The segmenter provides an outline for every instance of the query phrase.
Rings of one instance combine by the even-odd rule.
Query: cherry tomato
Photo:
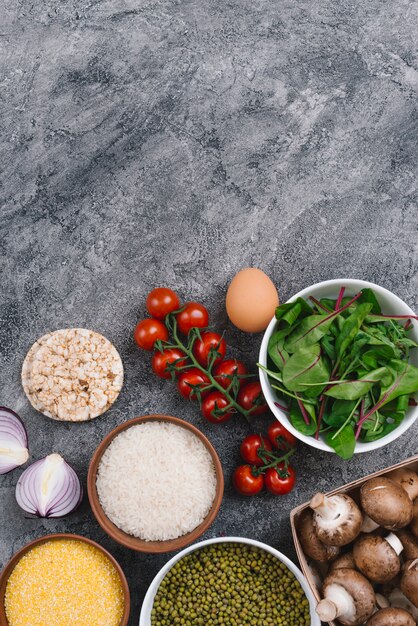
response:
[[[151,316],[162,321],[166,316],[166,315],[176,310],[180,307],[179,298],[175,292],[168,288],[161,287],[153,290],[148,294],[146,301],[146,307]]]
[[[165,342],[168,338],[168,331],[165,325],[161,321],[153,319],[144,319],[136,325],[134,332],[134,340],[139,347],[146,350],[152,350],[154,347],[154,343],[159,339]]]
[[[187,302],[185,305],[183,310],[176,316],[178,327],[181,333],[187,335],[192,327],[203,328],[207,328],[209,321],[209,316],[206,308],[198,302]]]
[[[260,383],[257,380],[244,385],[240,391],[237,398],[238,403],[246,410],[254,409],[251,412],[252,415],[260,415],[268,411],[268,406],[265,401],[262,392]]]
[[[246,462],[256,466],[261,466],[265,463],[259,455],[257,451],[264,449],[270,451],[272,450],[272,446],[270,442],[266,437],[255,434],[251,434],[246,437],[242,442],[240,448],[240,452],[242,457]]]
[[[247,374],[247,369],[245,365],[240,361],[233,359],[227,359],[218,364],[214,370],[214,376],[217,381],[223,388],[227,389],[231,383],[234,372],[239,376]],[[244,383],[245,379],[239,379],[240,387]]]
[[[286,470],[285,463],[284,462],[277,464],[278,472],[276,467],[267,469],[265,475],[265,480],[266,488],[272,493],[276,495],[284,495],[289,493],[294,487],[296,476],[294,469],[289,464]]]
[[[262,474],[255,476],[253,473],[253,468],[249,465],[241,465],[236,468],[233,475],[233,484],[236,490],[241,494],[247,496],[252,496],[257,494],[263,489],[264,483],[264,478]]]
[[[270,424],[267,431],[270,442],[276,447],[280,449],[283,449],[291,447],[295,447],[297,443],[297,438],[284,427],[278,420]]]
[[[193,353],[198,362],[204,367],[207,367],[212,357],[214,351],[218,352],[219,354],[214,361],[214,364],[220,363],[224,357],[226,352],[226,342],[219,334],[209,331],[205,331],[201,333],[201,339],[196,339],[193,348]]]
[[[193,388],[197,386],[200,388],[205,387],[210,384],[209,378],[197,368],[191,368],[179,374],[177,384],[178,390],[183,397],[192,400],[198,399],[198,395]],[[209,392],[208,390],[200,392],[200,397],[205,398]]]
[[[216,423],[222,423],[228,421],[233,416],[234,412],[233,410],[229,410],[222,414],[217,414],[219,410],[223,409],[229,404],[228,401],[220,391],[216,390],[211,392],[203,401],[201,407],[203,415],[209,422]]]
[[[179,359],[182,359],[175,364],[175,368],[184,365],[185,365],[187,358],[182,351],[176,348],[169,348],[171,349],[166,349],[162,352],[158,351],[153,355],[152,362],[152,368],[154,372],[157,376],[161,378],[168,379],[172,378],[171,371],[167,367],[168,364],[173,363]]]

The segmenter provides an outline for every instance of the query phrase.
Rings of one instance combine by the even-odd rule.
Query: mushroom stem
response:
[[[376,594],[376,604],[378,608],[379,609],[386,608],[390,606],[390,602],[389,601],[384,595],[377,593]]]
[[[369,533],[374,531],[375,530],[379,527],[379,524],[378,524],[371,519],[368,515],[364,515],[362,524],[361,528],[361,532],[365,533]]]
[[[315,511],[323,518],[327,520],[332,520],[337,518],[340,513],[339,508],[336,501],[332,499],[328,498],[322,493],[318,493],[314,495],[310,502],[310,507]]]
[[[319,602],[317,606],[316,611],[322,622],[323,621],[331,621],[343,615],[350,619],[354,619],[356,614],[355,602],[353,598],[341,585],[335,584],[330,584],[327,590],[327,597]]]
[[[403,551],[403,547],[402,543],[397,536],[393,533],[388,533],[390,534],[385,537],[385,540],[389,543],[396,553],[398,555]]]

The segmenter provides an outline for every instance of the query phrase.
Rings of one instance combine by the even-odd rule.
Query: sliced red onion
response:
[[[25,463],[29,457],[27,432],[21,418],[15,412],[8,408],[4,407],[0,407],[0,474],[4,474]]]
[[[40,517],[62,517],[74,511],[82,501],[83,493],[80,481],[76,473],[59,454],[53,453],[29,466],[23,473],[19,479],[16,488],[16,500],[20,507],[27,512]]]

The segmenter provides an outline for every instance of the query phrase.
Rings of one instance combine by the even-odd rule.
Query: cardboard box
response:
[[[310,586],[315,597],[318,601],[322,598],[319,585],[309,567],[308,562],[310,559],[305,556],[299,541],[297,529],[299,517],[302,511],[309,507],[309,502],[305,502],[292,510],[290,516],[292,533],[295,547],[302,571]],[[405,467],[412,469],[418,473],[418,454],[402,462],[354,481],[327,493],[327,496],[340,493],[347,493],[358,502],[358,493],[361,485],[372,477],[384,475],[393,470]],[[337,622],[333,621],[328,623],[331,626],[338,626]]]

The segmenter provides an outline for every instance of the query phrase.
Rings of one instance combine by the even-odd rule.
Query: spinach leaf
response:
[[[346,420],[352,412],[355,407],[357,403],[356,401],[350,401],[337,399],[333,404],[330,410],[323,418],[325,423],[329,425],[337,428],[343,425]]]
[[[324,395],[339,399],[348,400],[355,400],[360,398],[368,392],[376,383],[381,381],[383,378],[388,376],[387,368],[382,367],[367,373],[365,379],[353,380],[347,380],[341,383],[333,385],[331,388],[324,392]]]
[[[388,368],[392,371],[394,378],[390,384],[382,387],[381,394],[378,402],[379,406],[378,409],[385,404],[400,396],[414,394],[418,389],[418,368],[404,361],[398,360],[391,360],[388,364]]]
[[[336,314],[323,315],[315,314],[304,319],[289,336],[285,344],[285,349],[291,353],[317,343],[328,331],[333,321]]]
[[[400,356],[399,351],[391,346],[382,345],[384,346],[378,346],[375,348],[371,348],[362,353],[361,360],[365,367],[375,369],[381,365],[382,365],[391,359],[394,359]]]
[[[329,380],[329,369],[325,360],[321,356],[321,349],[319,343],[314,345],[300,349],[291,356],[286,362],[283,369],[283,382],[286,388],[292,391],[303,391],[307,388],[305,384],[321,383]],[[318,385],[314,393],[314,397],[320,394],[325,385]]]
[[[361,304],[366,303],[372,304],[371,313],[379,315],[381,312],[381,308],[379,303],[372,289],[368,288],[363,288],[362,293],[360,297],[357,302]]]
[[[369,442],[378,440],[385,436],[397,428],[398,424],[394,422],[394,423],[385,422],[377,431],[372,430],[362,431],[360,439],[363,442]]]
[[[328,335],[324,335],[320,341],[320,344],[322,349],[329,358],[333,361],[335,360],[336,356],[334,341],[334,338],[329,333]]]
[[[367,303],[359,305],[348,318],[345,319],[339,335],[336,340],[335,347],[338,358],[341,359],[341,358],[357,336],[363,321],[371,310],[373,304]]]
[[[327,444],[334,449],[337,454],[342,458],[346,460],[351,459],[354,453],[356,441],[352,425],[346,425],[335,437],[335,432],[330,431],[326,434],[325,439]]]
[[[276,331],[270,338],[268,345],[268,354],[271,359],[276,367],[281,371],[286,361],[289,357],[289,355],[284,348],[284,343],[286,338],[289,333],[290,327],[289,327]]]
[[[285,303],[276,308],[275,315],[277,320],[284,322],[290,326],[292,326],[296,322],[299,317],[303,318],[307,316],[312,314],[312,308],[308,304],[303,298],[299,298],[293,302]]]
[[[315,420],[311,419],[311,423],[308,425],[305,421],[299,408],[296,403],[290,409],[289,415],[289,419],[292,425],[300,432],[305,435],[310,436],[315,434],[317,426]],[[304,407],[308,410],[308,405]]]
[[[328,298],[321,298],[320,300],[320,304],[324,307],[330,311],[334,311],[336,303],[336,299],[333,300]]]

